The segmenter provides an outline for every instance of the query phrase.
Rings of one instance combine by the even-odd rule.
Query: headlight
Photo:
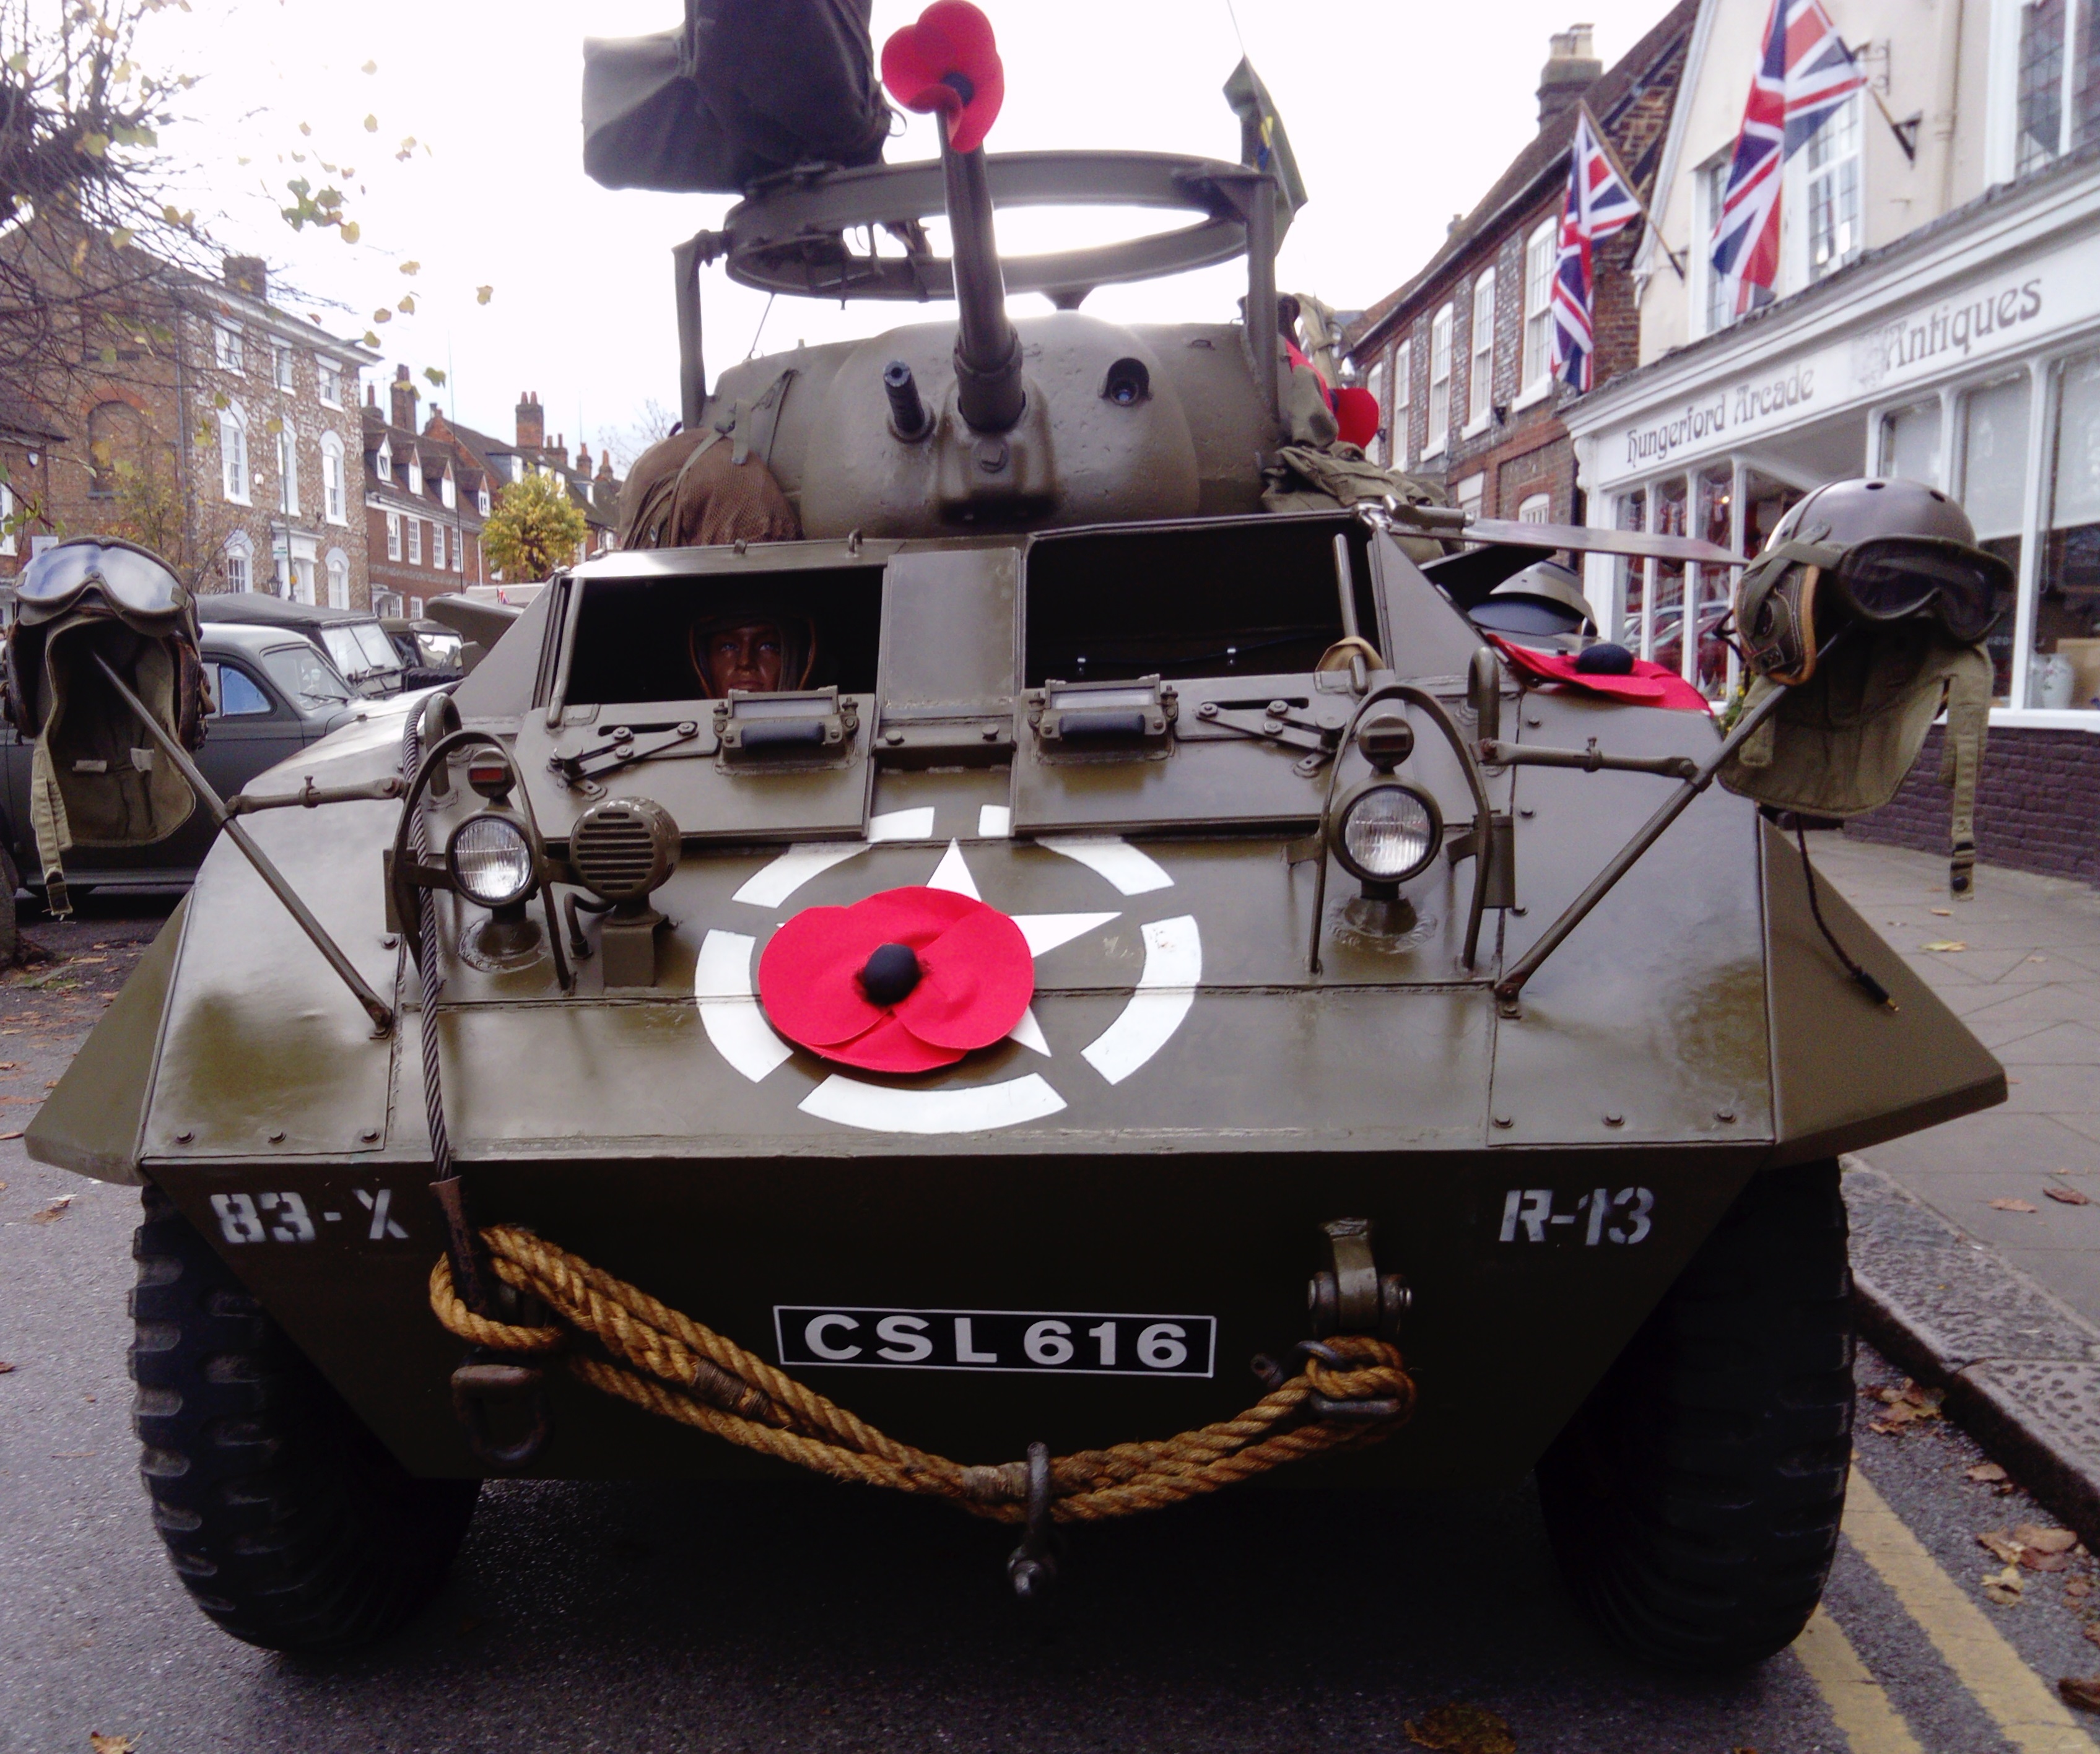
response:
[[[1430,863],[1439,848],[1442,831],[1440,815],[1432,798],[1398,782],[1374,780],[1360,789],[1341,806],[1335,849],[1341,863],[1356,876],[1368,882],[1398,883],[1414,876]]]
[[[492,908],[519,901],[532,892],[536,879],[532,844],[523,826],[508,816],[488,813],[469,818],[453,832],[448,846],[446,861],[458,890],[474,901]]]

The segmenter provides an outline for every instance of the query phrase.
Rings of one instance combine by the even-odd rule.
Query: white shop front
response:
[[[1567,411],[1590,524],[1701,535],[1745,554],[1754,553],[1785,509],[1817,484],[1860,474],[1912,476],[1949,490],[1965,505],[1983,543],[2011,562],[2019,583],[2016,610],[1993,637],[1997,725],[2100,730],[2100,165],[1993,193],[1745,322],[1624,376]],[[1720,696],[1734,681],[1734,655],[1717,632],[1732,588],[1727,569],[1593,558],[1585,584],[1616,638]]]

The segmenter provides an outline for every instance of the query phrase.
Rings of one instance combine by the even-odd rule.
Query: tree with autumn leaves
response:
[[[570,496],[565,483],[554,475],[535,471],[501,489],[481,535],[485,560],[512,583],[546,580],[560,567],[574,563],[589,535],[589,522]]]

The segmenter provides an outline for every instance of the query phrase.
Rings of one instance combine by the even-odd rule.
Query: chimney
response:
[[[601,451],[595,479],[602,483],[611,483],[614,478],[609,449]]]
[[[1550,57],[1542,71],[1538,92],[1541,129],[1568,111],[1604,73],[1603,64],[1593,55],[1591,24],[1578,24],[1551,36]]]
[[[397,367],[395,381],[390,387],[391,400],[391,425],[412,433],[417,430],[417,403],[418,393],[411,380],[408,366],[403,364]]]
[[[587,442],[580,442],[576,457],[576,468],[578,474],[585,477],[590,476],[592,470],[592,462]]]
[[[225,284],[231,289],[260,302],[266,302],[267,296],[267,273],[265,261],[259,257],[229,255],[223,258],[223,276]]]
[[[545,438],[543,413],[536,394],[530,392],[523,393],[516,408],[516,446],[521,451],[536,453],[544,448]]]

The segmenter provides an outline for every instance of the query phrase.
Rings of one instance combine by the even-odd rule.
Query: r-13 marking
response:
[[[1504,1244],[1517,1241],[1545,1245],[1555,1231],[1581,1226],[1583,1245],[1593,1248],[1605,1241],[1616,1245],[1638,1245],[1650,1235],[1655,1197],[1651,1188],[1629,1186],[1615,1192],[1600,1187],[1577,1197],[1572,1212],[1555,1211],[1555,1191],[1550,1188],[1511,1188],[1506,1195],[1498,1240]]]

